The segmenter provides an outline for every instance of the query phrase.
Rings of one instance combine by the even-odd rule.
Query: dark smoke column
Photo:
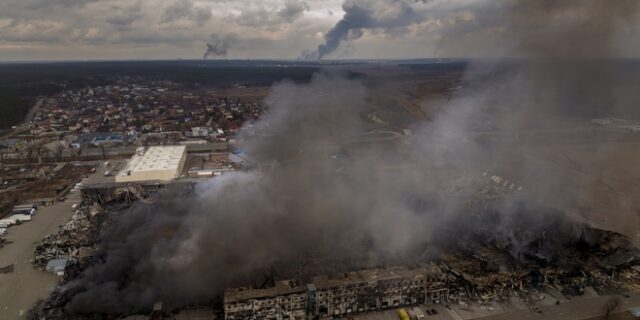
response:
[[[212,35],[210,42],[206,43],[206,49],[202,59],[206,59],[210,57],[223,57],[227,55],[230,45],[231,47],[232,38],[224,38],[216,35]]]
[[[363,31],[367,29],[380,29],[384,30],[405,27],[421,20],[421,16],[416,10],[415,6],[423,1],[405,0],[346,0],[342,7],[345,13],[343,17],[330,31],[325,34],[325,43],[318,46],[317,50],[302,52],[301,59],[320,59],[336,51],[342,42],[359,39],[363,35]]]

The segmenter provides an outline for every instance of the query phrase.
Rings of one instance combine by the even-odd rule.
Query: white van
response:
[[[416,307],[415,306],[412,310],[415,316],[415,319],[420,320],[420,319],[424,319],[426,317],[425,315],[420,308]]]

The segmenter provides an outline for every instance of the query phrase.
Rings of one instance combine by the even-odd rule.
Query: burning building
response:
[[[325,275],[314,277],[310,283],[303,285],[297,280],[278,281],[273,287],[262,289],[240,288],[226,289],[224,296],[224,305],[225,319],[305,319],[309,316],[320,318],[328,318],[363,312],[393,308],[399,306],[445,302],[448,298],[447,275],[438,265],[428,264],[413,269],[401,267],[380,268],[342,273],[332,276]]]

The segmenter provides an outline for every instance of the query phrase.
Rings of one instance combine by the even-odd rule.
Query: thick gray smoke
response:
[[[138,206],[123,214],[104,236],[106,260],[85,272],[68,290],[78,291],[67,310],[78,312],[126,312],[147,308],[161,299],[168,306],[210,302],[226,285],[246,284],[273,267],[280,277],[302,277],[330,273],[382,263],[389,259],[407,257],[409,252],[417,252],[415,259],[426,260],[425,244],[438,220],[435,216],[453,209],[445,207],[454,200],[438,203],[438,178],[425,166],[415,164],[429,162],[417,154],[405,154],[411,158],[398,162],[394,153],[384,145],[352,147],[375,137],[367,133],[365,116],[368,109],[367,90],[360,82],[337,75],[318,74],[306,85],[284,83],[276,86],[266,101],[270,111],[255,127],[261,128],[254,137],[246,140],[241,149],[264,167],[252,171],[231,173],[199,184],[194,195],[179,199],[161,196],[155,204]],[[359,153],[350,155],[340,150],[348,146]],[[428,199],[430,210],[419,204]]]
[[[483,171],[508,177],[525,188],[518,200],[562,207],[588,206],[597,197],[610,153],[595,152],[589,156],[599,176],[571,167],[577,174],[567,175],[567,169],[544,160],[544,150],[526,147],[537,139],[546,143],[575,136],[562,131],[558,136],[535,135],[598,116],[627,116],[640,96],[630,86],[638,81],[636,66],[610,60],[621,55],[616,38],[630,25],[635,28],[638,8],[635,0],[511,1],[497,12],[474,4],[473,28],[457,24],[444,31],[450,36],[441,43],[442,51],[469,49],[464,40],[488,34],[493,48],[502,43],[506,55],[529,58],[505,64],[473,63],[464,81],[465,87],[427,122],[412,126],[413,136],[401,137],[370,131],[367,115],[372,111],[368,90],[363,83],[333,74],[318,74],[307,84],[282,83],[275,86],[266,101],[270,112],[254,126],[257,134],[243,138],[241,147],[260,167],[248,172],[235,172],[197,185],[194,196],[174,197],[169,194],[160,195],[154,204],[138,204],[126,212],[103,234],[104,261],[88,269],[65,289],[72,295],[67,311],[121,313],[147,309],[157,300],[170,307],[210,302],[227,285],[252,283],[254,277],[274,268],[280,277],[300,277],[380,264],[398,264],[406,260],[424,261],[431,257],[433,235],[446,223],[450,232],[445,239],[456,239],[457,229],[488,233],[507,238],[514,236],[513,226],[526,227],[506,219],[493,219],[485,226],[482,218],[455,220],[475,190],[464,176],[481,176]],[[318,50],[319,58],[333,51],[341,42],[367,28],[405,26],[415,18],[411,3],[403,1],[349,1],[345,3],[346,16],[327,36],[327,43]],[[505,213],[519,208],[516,202],[506,201],[501,208]],[[391,3],[395,9],[387,16],[381,4]],[[551,160],[564,161],[562,154]],[[461,224],[451,228],[450,220]],[[538,218],[526,223],[534,226]],[[567,147],[560,144],[554,152]]]
[[[628,147],[613,129],[593,127],[592,119],[613,117],[631,120],[640,118],[640,92],[633,87],[640,79],[640,66],[634,61],[623,58],[638,56],[640,51],[629,47],[628,42],[639,25],[640,2],[632,0],[611,1],[601,0],[537,1],[511,0],[498,3],[470,6],[471,19],[445,28],[440,48],[443,55],[503,56],[515,59],[500,62],[480,60],[472,62],[466,75],[469,85],[463,97],[454,98],[448,106],[465,123],[462,127],[476,132],[484,141],[482,148],[489,163],[483,171],[506,175],[526,186],[528,194],[538,202],[577,212],[599,222],[606,221],[605,226],[628,225],[630,221],[638,221],[639,202],[635,200],[639,191],[630,177],[616,177],[615,172],[631,164],[622,161],[620,155]]]
[[[339,47],[342,42],[349,40],[355,40],[359,38],[363,35],[364,30],[377,29],[394,29],[406,27],[423,19],[422,15],[416,11],[416,6],[422,5],[426,1],[406,0],[346,0],[343,5],[344,15],[342,19],[329,31],[325,35],[325,43],[318,46],[317,50],[303,52],[301,59],[321,59],[327,55],[332,53]]]
[[[206,43],[206,49],[202,59],[206,59],[210,57],[223,57],[227,55],[232,42],[232,38],[226,37],[221,37],[216,35],[212,35],[210,42]]]

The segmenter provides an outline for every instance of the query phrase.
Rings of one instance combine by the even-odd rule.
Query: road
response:
[[[65,202],[60,202],[48,207],[41,207],[31,221],[18,226],[10,227],[7,239],[9,243],[0,249],[0,268],[14,264],[14,271],[10,273],[0,274],[0,316],[1,320],[26,319],[26,313],[38,299],[46,298],[55,287],[61,277],[33,268],[29,261],[32,259],[35,248],[41,239],[47,235],[57,231],[58,227],[69,221],[72,215],[72,205],[79,202],[80,198],[79,192],[69,196]]]

